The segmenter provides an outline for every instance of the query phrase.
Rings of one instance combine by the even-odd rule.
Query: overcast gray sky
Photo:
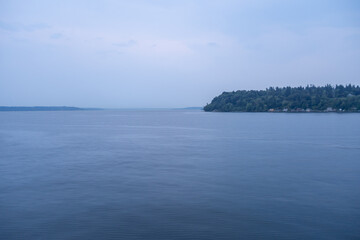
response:
[[[143,0],[115,1],[109,0],[87,1],[34,1],[0,0],[0,106],[63,105],[85,107],[107,107],[114,108],[203,106],[221,92],[243,89],[264,89],[270,86],[294,86],[310,84],[360,84],[360,1],[354,0],[212,0],[179,0],[175,1],[161,0]]]

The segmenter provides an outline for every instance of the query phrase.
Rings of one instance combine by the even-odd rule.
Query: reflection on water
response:
[[[207,113],[199,111],[90,111],[68,112],[0,112],[0,239],[7,239],[342,239],[360,239],[360,127],[360,114],[282,114],[260,113]]]

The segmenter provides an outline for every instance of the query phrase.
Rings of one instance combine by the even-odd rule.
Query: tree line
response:
[[[319,86],[309,85],[305,87],[271,87],[264,90],[241,90],[230,92],[224,92],[220,95],[214,98],[211,103],[206,105],[203,110],[207,111],[232,112],[255,112],[278,111],[293,111],[297,112],[308,111],[349,111],[353,112],[360,111],[360,87],[353,85],[339,85],[333,86],[328,84],[324,86]]]

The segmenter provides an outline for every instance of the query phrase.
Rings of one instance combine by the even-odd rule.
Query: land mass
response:
[[[341,85],[331,86],[332,85],[320,86],[309,85],[305,87],[275,87],[277,88],[271,87],[265,90],[241,90],[230,92],[224,92],[220,95],[214,98],[210,104],[208,104],[204,107],[204,111],[229,112],[360,112],[360,87],[350,84],[345,86]]]
[[[76,107],[60,106],[35,106],[31,107],[23,106],[0,106],[0,111],[69,111],[88,110],[99,110],[101,109],[93,108],[80,108]]]

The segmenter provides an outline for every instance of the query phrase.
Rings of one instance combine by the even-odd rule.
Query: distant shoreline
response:
[[[76,107],[60,106],[35,106],[31,107],[21,106],[0,106],[0,111],[75,111],[94,110],[103,110],[99,108],[80,108]]]
[[[147,110],[203,110],[203,107],[196,107],[174,108],[81,108],[77,107],[61,106],[12,106],[0,106],[0,112],[19,111],[84,111],[95,110],[93,111],[102,110],[123,110],[128,111]]]

